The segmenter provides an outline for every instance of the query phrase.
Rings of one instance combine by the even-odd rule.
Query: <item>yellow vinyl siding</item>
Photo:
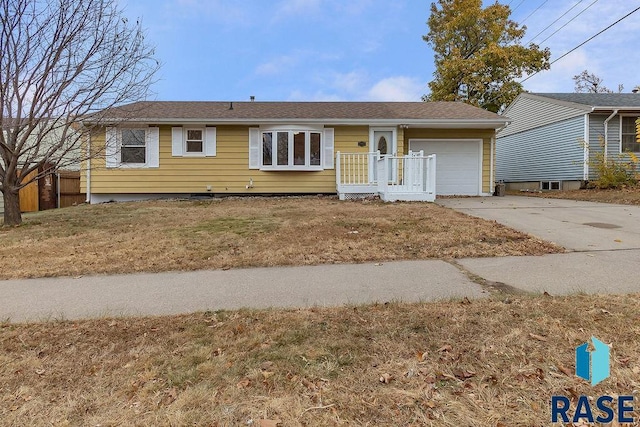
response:
[[[404,138],[403,143],[405,152],[408,151],[408,144],[410,139],[482,139],[483,143],[482,152],[482,189],[483,193],[490,193],[492,180],[491,173],[491,140],[495,135],[494,129],[432,129],[410,128],[404,131]]]
[[[335,169],[303,172],[250,170],[248,165],[249,151],[249,126],[217,126],[217,155],[213,157],[191,156],[173,157],[171,151],[171,126],[160,126],[160,168],[105,168],[105,161],[103,156],[92,160],[91,185],[91,192],[95,194],[140,193],[207,193],[207,186],[211,186],[211,193],[257,194],[264,193],[332,193],[336,192],[335,181]],[[368,126],[327,126],[335,128],[334,151],[366,152],[368,147],[358,147],[358,141],[368,141]],[[96,148],[104,146],[105,135],[102,131],[92,139],[92,145]],[[247,189],[251,178],[253,182],[253,188]],[[86,187],[86,178],[82,182]]]
[[[215,157],[194,156],[172,157],[171,125],[162,125],[160,129],[160,141],[159,146],[160,166],[156,168],[105,168],[104,149],[105,131],[96,132],[91,139],[92,150],[104,154],[91,160],[91,193],[96,194],[116,194],[207,193],[207,187],[211,185],[211,193],[220,194],[305,193],[336,193],[335,168],[319,171],[263,171],[249,168],[249,126],[217,126],[217,153]],[[397,155],[408,153],[408,139],[421,138],[429,139],[466,138],[483,140],[482,181],[483,192],[489,193],[492,179],[490,175],[490,155],[491,139],[495,134],[492,129],[468,130],[403,128],[397,127]],[[369,126],[333,126],[328,123],[327,128],[334,128],[334,152],[351,153],[366,153],[370,150],[369,141]],[[82,192],[86,192],[86,173],[80,175]],[[253,182],[253,188],[247,189],[251,178]],[[366,141],[365,146],[358,146],[359,141]]]

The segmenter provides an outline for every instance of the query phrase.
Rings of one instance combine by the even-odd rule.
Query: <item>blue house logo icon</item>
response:
[[[594,350],[588,351],[589,341],[577,347],[575,351],[576,361],[576,375],[590,382],[593,387],[610,376],[610,350],[609,346],[593,336],[591,340]]]

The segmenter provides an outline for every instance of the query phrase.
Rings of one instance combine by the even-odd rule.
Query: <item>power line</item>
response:
[[[559,17],[546,27],[532,38],[524,45],[526,45],[530,44],[532,42],[539,36],[551,27],[570,12],[572,10],[585,0],[580,0],[565,12]]]
[[[542,3],[532,12],[521,21],[518,23],[521,25],[534,14],[548,2],[548,0],[546,0]]]
[[[513,9],[512,10],[511,12],[513,13],[514,12],[523,4],[525,0],[521,0],[519,4]]]
[[[554,60],[549,64],[550,66],[557,62],[568,55],[581,47],[598,36],[619,23],[639,10],[640,10],[640,7],[638,7],[627,14],[594,35],[589,38],[570,50]],[[524,79],[518,83],[523,83],[540,72],[540,71],[535,73],[528,76]]]
[[[539,43],[541,45],[546,41],[565,27],[574,20],[591,7],[599,0],[594,0],[594,1],[572,18],[555,31]]]

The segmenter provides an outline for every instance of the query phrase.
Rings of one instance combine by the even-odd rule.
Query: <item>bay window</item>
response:
[[[318,169],[322,166],[321,159],[321,132],[313,130],[266,130],[262,132],[262,166],[266,168],[270,167],[277,168],[306,169]]]

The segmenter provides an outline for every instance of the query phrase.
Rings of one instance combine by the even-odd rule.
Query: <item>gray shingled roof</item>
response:
[[[592,107],[618,107],[622,108],[627,107],[640,107],[640,94],[626,93],[530,93],[533,95],[549,98],[561,101],[570,102],[585,105]]]
[[[505,122],[505,117],[460,102],[233,102],[233,109],[230,109],[230,102],[153,101],[145,101],[126,105],[111,110],[108,116],[116,118],[131,118],[151,120],[184,119],[223,120],[238,121],[291,119],[296,120],[377,120],[449,120],[458,121],[471,120]]]

